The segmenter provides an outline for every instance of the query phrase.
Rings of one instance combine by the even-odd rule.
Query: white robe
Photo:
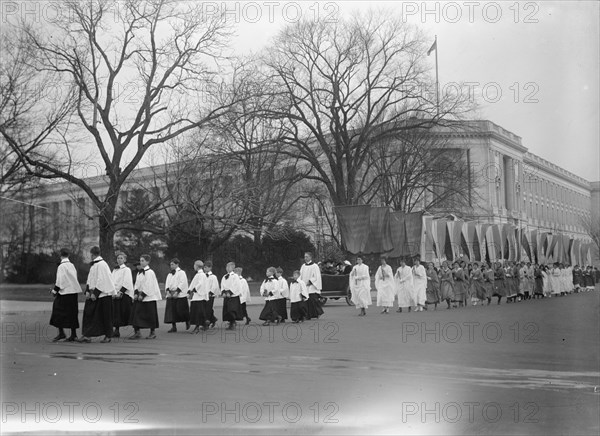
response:
[[[398,301],[398,308],[415,306],[416,302],[414,296],[414,287],[412,270],[408,265],[403,267],[399,267],[396,272],[395,278]]]
[[[210,272],[206,273],[207,279],[207,284],[206,284],[208,292],[210,298],[210,294],[212,291],[214,297],[218,296],[220,294],[220,290],[218,280],[216,276],[211,272],[209,271]]]
[[[561,286],[560,279],[561,275],[560,270],[559,268],[552,268],[549,273],[549,284],[550,292],[553,294],[560,294],[561,290]]]
[[[249,286],[246,279],[241,276],[239,276],[240,280],[241,291],[240,296],[240,302],[243,303],[250,303],[251,301]]]
[[[319,266],[313,262],[309,264],[302,264],[300,271],[300,277],[305,283],[307,287],[309,294],[314,293],[321,294],[322,284],[321,278],[321,274]]]
[[[352,301],[355,305],[357,309],[365,308],[366,309],[372,302],[370,290],[370,281],[369,270],[368,265],[362,264],[360,265],[355,265],[350,274],[350,287],[352,294]]]
[[[81,286],[79,284],[77,277],[77,272],[74,265],[67,259],[62,259],[60,264],[57,269],[57,275],[56,279],[55,286],[59,288],[58,293],[61,295],[73,294],[82,292]]]
[[[281,298],[281,288],[277,278],[271,276],[264,280],[260,287],[260,295],[264,297],[265,301],[269,301],[274,300]]]
[[[241,292],[241,286],[239,276],[233,272],[227,274],[222,278],[221,283],[221,292],[227,290],[231,291],[233,297],[240,296]]]
[[[289,298],[291,303],[301,302],[302,300],[301,295],[308,299],[309,295],[306,285],[302,280],[303,279],[298,278],[295,283],[293,281],[290,285],[289,292]]]
[[[116,294],[115,285],[112,278],[112,274],[109,265],[99,256],[94,259],[94,262],[90,269],[87,281],[90,291],[95,290],[101,291],[98,298],[102,298]]]
[[[391,307],[394,305],[395,293],[394,278],[391,266],[386,264],[385,267],[380,266],[377,271],[375,277],[375,286],[377,290],[377,306]]]
[[[175,274],[169,273],[167,276],[165,284],[166,298],[187,298],[188,284],[187,276],[185,272],[178,267],[176,267]],[[179,293],[175,292],[179,288]]]
[[[125,288],[125,292],[129,297],[133,298],[134,294],[134,288],[132,274],[130,268],[124,264],[119,266],[119,268],[112,270],[112,278],[115,285],[115,289],[118,293],[122,288]]]
[[[138,272],[135,283],[134,288],[140,292],[140,296],[142,292],[146,295],[141,302],[162,301],[162,297],[156,276],[153,270],[152,271],[147,265],[142,271]]]
[[[189,286],[189,291],[193,291],[191,301],[208,301],[208,282],[206,274],[200,269],[193,278]]]
[[[427,275],[426,271],[423,265],[413,266],[412,270],[413,272],[413,280],[414,298],[417,305],[424,306],[426,301]]]
[[[287,282],[283,277],[279,277],[278,280],[281,298],[288,298],[289,296],[289,286]]]

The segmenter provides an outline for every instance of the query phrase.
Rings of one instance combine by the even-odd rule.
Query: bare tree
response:
[[[0,37],[0,52],[2,60],[0,69],[0,196],[7,197],[32,184],[33,176],[25,168],[17,150],[24,154],[35,158],[45,152],[47,147],[52,144],[56,136],[63,134],[74,105],[75,100],[72,92],[67,92],[63,95],[51,92],[48,87],[49,74],[31,68],[28,64],[35,52],[24,42],[24,35],[21,31],[10,32],[5,28]],[[45,156],[48,161],[54,157],[50,154]]]
[[[596,211],[590,214],[580,215],[579,218],[579,224],[590,237],[595,246],[594,249],[596,257],[600,252],[600,214]]]
[[[144,2],[96,1],[90,2],[68,1],[61,3],[63,14],[53,23],[42,29],[22,25],[27,35],[27,43],[34,50],[37,70],[54,74],[58,80],[74,84],[77,98],[76,116],[77,124],[71,130],[94,140],[91,147],[71,138],[65,138],[61,154],[62,164],[56,165],[41,157],[28,155],[18,144],[14,149],[30,173],[43,178],[61,178],[77,186],[89,197],[98,211],[101,250],[108,252],[113,251],[114,233],[126,224],[115,222],[117,201],[121,188],[149,150],[200,127],[226,112],[229,108],[211,104],[209,91],[219,90],[214,75],[230,33],[225,20],[217,14],[205,15],[201,3],[157,0]],[[76,171],[76,165],[85,162],[85,156],[99,156],[106,169],[105,181],[109,187],[105,195],[99,195]]]
[[[282,152],[281,148],[284,131],[282,118],[269,116],[280,102],[267,79],[255,63],[249,63],[239,70],[247,79],[234,81],[222,95],[226,99],[229,95],[242,96],[229,113],[211,123],[211,131],[214,136],[214,141],[209,147],[215,159],[222,160],[224,164],[237,168],[235,181],[229,194],[244,220],[236,224],[238,228],[253,235],[255,244],[259,247],[262,235],[281,230],[281,224],[292,219],[291,213],[298,201],[306,197],[306,193],[299,189],[297,184],[310,173],[311,169],[301,163],[299,158]]]
[[[305,160],[315,170],[305,178],[324,184],[334,205],[350,205],[364,202],[360,190],[360,178],[371,155],[372,146],[406,130],[454,123],[470,108],[465,94],[444,96],[438,105],[434,97],[430,68],[424,59],[429,44],[419,32],[388,13],[370,13],[329,24],[323,20],[305,21],[290,25],[279,34],[265,56],[274,83],[281,89],[279,96],[285,103],[278,115],[286,119],[283,142],[291,146],[287,153]],[[411,123],[404,122],[410,118],[415,120]]]
[[[368,161],[359,183],[359,195],[367,204],[374,203],[389,206],[394,210],[410,212],[416,209],[425,210],[442,209],[447,212],[457,212],[466,210],[472,205],[477,191],[474,186],[476,182],[470,169],[467,149],[458,148],[455,142],[445,132],[429,128],[419,127],[414,129],[406,130],[372,146]]]

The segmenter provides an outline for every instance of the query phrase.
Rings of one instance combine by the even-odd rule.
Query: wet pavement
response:
[[[325,305],[325,316],[318,321],[265,327],[253,321],[249,326],[240,326],[234,333],[221,327],[193,336],[180,323],[178,333],[166,334],[168,327],[161,324],[157,339],[126,340],[132,329],[122,329],[122,337],[110,343],[51,343],[57,331],[47,325],[50,308],[39,303],[2,302],[2,433],[24,431],[42,434],[69,432],[119,434],[541,434],[598,434],[600,430],[600,342],[599,323],[600,291],[543,300],[450,310],[381,315],[376,307],[369,308],[366,317],[357,317],[358,311],[341,302]],[[250,316],[257,321],[261,304],[250,306]]]

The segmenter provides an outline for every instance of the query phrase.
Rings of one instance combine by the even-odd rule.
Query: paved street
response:
[[[167,334],[162,324],[156,340],[116,341],[110,344],[50,343],[56,329],[47,326],[50,303],[2,301],[2,432],[26,430],[47,434],[65,431],[140,434],[232,434],[302,434],[306,433],[345,434],[598,434],[600,392],[599,349],[599,291],[559,298],[463,309],[382,315],[374,306],[365,318],[357,317],[357,310],[339,302],[326,305],[326,315],[319,321],[264,327],[254,323],[233,333],[219,328],[203,335]],[[257,300],[250,308],[250,315],[257,320],[260,306]]]

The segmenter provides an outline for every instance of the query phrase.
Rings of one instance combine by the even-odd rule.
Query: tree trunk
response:
[[[106,260],[111,260],[114,256],[114,237],[115,233],[112,227],[110,222],[105,218],[107,217],[100,216],[99,221],[99,239],[100,249],[102,257]]]

